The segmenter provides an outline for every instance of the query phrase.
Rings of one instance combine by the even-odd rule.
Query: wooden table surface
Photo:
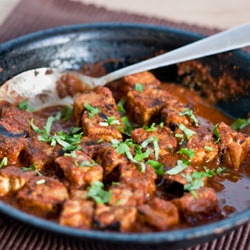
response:
[[[211,0],[207,1],[195,0],[130,0],[123,1],[115,0],[68,0],[71,1],[77,1],[96,5],[106,7],[113,10],[123,10],[132,13],[136,13],[151,16],[173,19],[171,20],[176,21],[185,22],[191,24],[207,26],[207,27],[224,29],[250,21],[250,0],[239,0],[235,1],[231,0]],[[21,0],[0,0],[0,25],[8,16],[13,10],[16,5]]]

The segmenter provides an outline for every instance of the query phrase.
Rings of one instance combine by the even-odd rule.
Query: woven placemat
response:
[[[90,4],[88,5],[68,0],[22,0],[15,9],[9,16],[0,28],[0,43],[24,34],[44,29],[63,25],[67,25],[81,23],[104,22],[130,22],[145,23],[168,26],[190,30],[206,35],[210,35],[217,31],[217,29],[211,29],[194,25],[188,25],[184,23],[178,23],[170,20],[133,14],[117,11],[112,11]]]
[[[82,23],[105,22],[128,22],[153,24],[184,29],[206,35],[211,35],[219,30],[182,23],[175,22],[171,20],[145,16],[117,11],[112,11],[92,5],[88,5],[77,2],[72,2],[68,0],[22,0],[15,9],[9,16],[0,28],[0,43],[2,43],[19,36],[43,29],[52,28],[58,26]],[[0,214],[0,249],[7,250],[72,250],[76,249],[83,250],[97,250],[94,244],[86,245],[75,239],[65,237],[48,232],[26,225]],[[192,248],[184,249],[187,250],[250,250],[250,222],[234,231],[215,240]],[[114,247],[109,247],[109,250],[121,248]],[[106,249],[104,245],[103,248],[98,247],[98,250]]]

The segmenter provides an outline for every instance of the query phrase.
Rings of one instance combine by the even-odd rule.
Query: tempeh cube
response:
[[[132,230],[134,222],[136,221],[137,215],[137,210],[135,207],[119,206],[110,207],[102,204],[98,204],[96,209],[95,211],[94,220],[98,227],[102,229],[117,230],[121,232],[129,232]]]
[[[146,89],[145,89],[141,92],[136,90],[132,90],[128,92],[127,96],[126,109],[129,114],[134,120],[134,121],[140,125],[148,125],[158,118],[160,111],[172,97],[171,97],[170,93],[165,90],[161,89],[152,89],[148,88]]]
[[[178,145],[177,139],[174,136],[171,130],[167,127],[162,127],[158,125],[153,128],[152,130],[143,128],[134,129],[131,133],[131,137],[137,144],[141,145],[147,140],[153,139],[152,140],[152,142],[147,145],[147,148],[151,150],[150,158],[154,158],[157,156],[158,152],[156,152],[153,140],[156,140],[156,142],[159,148],[159,156],[162,156],[169,153],[170,152],[175,152],[176,149]]]
[[[221,152],[222,158],[221,160],[236,170],[238,170],[242,162],[243,162],[247,155],[249,149],[250,141],[250,136],[247,135],[240,132],[234,131],[231,127],[227,125],[223,122],[221,122],[217,127],[220,138],[219,145]]]
[[[122,91],[124,95],[125,94],[126,94],[131,90],[135,89],[135,84],[140,84],[145,88],[155,88],[159,87],[161,83],[152,73],[148,71],[143,71],[145,72],[142,72],[126,76],[122,78],[122,83],[120,86],[120,91]]]
[[[121,187],[124,185],[129,189],[133,191],[140,190],[144,195],[145,199],[150,196],[154,194],[156,187],[155,181],[157,177],[157,176],[154,170],[150,165],[146,164],[145,165],[145,171],[141,171],[140,167],[135,165],[134,163],[122,163],[120,166],[120,171],[121,175],[119,180]]]
[[[120,131],[120,127],[123,126],[120,117],[116,104],[111,92],[108,88],[104,87],[96,87],[93,91],[86,93],[80,95],[75,98],[73,109],[74,115],[76,119],[76,125],[79,126],[81,125],[83,129],[85,135],[99,138],[104,140],[109,141],[114,138],[122,141],[122,134]]]
[[[102,181],[103,175],[103,168],[98,164],[92,160],[89,156],[84,153],[80,151],[74,151],[71,154],[58,157],[55,161],[63,171],[65,177],[67,181],[68,181],[73,185],[80,186],[84,186],[93,184],[93,182],[97,180]]]
[[[146,223],[151,226],[161,231],[169,229],[175,225],[179,222],[179,215],[177,207],[172,203],[159,198],[155,198],[148,203],[150,204],[145,204],[139,205],[137,209],[138,209],[139,218],[141,219],[143,223]]]
[[[39,215],[39,216],[48,217],[56,215],[59,212],[64,201],[68,199],[69,196],[66,188],[61,182],[54,178],[50,177],[42,176],[38,176],[40,177],[35,177],[29,180],[23,188],[18,191],[17,196],[17,200],[20,208],[32,214]]]
[[[173,98],[168,101],[168,102],[165,107],[161,110],[161,117],[164,123],[168,126],[175,128],[178,124],[182,124],[188,127],[197,127],[199,122],[197,117],[194,116],[194,114],[193,107],[189,104],[185,104],[181,102],[174,98]],[[189,114],[193,113],[193,117],[196,119],[192,119],[191,115],[187,114],[191,113]]]
[[[37,135],[36,134],[32,134],[29,138],[26,139],[23,145],[22,155],[22,159],[26,164],[33,165],[37,168],[36,169],[40,170],[45,166],[50,164],[53,163],[55,158],[59,156],[61,152],[61,148],[58,144],[53,147],[48,143],[39,140]]]
[[[94,211],[94,204],[92,201],[82,200],[84,199],[78,200],[68,200],[63,204],[63,208],[61,213],[60,215],[59,222],[61,225],[79,228],[84,229],[89,229],[91,228]]]
[[[0,196],[3,196],[11,192],[17,191],[18,190],[24,186],[28,180],[37,175],[38,174],[34,171],[25,171],[18,167],[11,166],[7,166],[7,167],[0,169]]]
[[[204,187],[194,191],[196,192],[197,196],[196,198],[192,193],[185,193],[183,197],[176,199],[173,200],[173,202],[177,207],[179,211],[180,215],[188,224],[193,225],[194,225],[202,221],[221,217],[220,210],[218,200],[215,192],[214,189],[208,187]]]
[[[199,163],[203,162],[205,163],[213,161],[218,155],[218,145],[214,142],[216,141],[213,135],[213,133],[211,129],[204,127],[199,127],[199,129],[197,129],[195,134],[191,136],[187,143],[187,147],[188,149],[192,149],[194,153],[194,157],[188,159],[192,163]]]

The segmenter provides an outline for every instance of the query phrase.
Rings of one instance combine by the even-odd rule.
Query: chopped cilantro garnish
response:
[[[126,113],[126,111],[124,107],[125,103],[126,103],[126,99],[125,98],[121,98],[118,103],[117,106],[119,112],[122,113]]]
[[[139,92],[143,92],[144,90],[144,86],[143,85],[139,83],[135,83],[134,88],[135,90]]]
[[[145,150],[147,151],[143,152],[142,153],[142,149],[139,145],[135,145],[135,153],[134,160],[138,162],[142,161],[146,158],[148,158],[150,154],[150,150],[149,148]]]
[[[109,116],[111,117],[107,117],[104,122],[100,122],[99,125],[103,126],[116,125],[120,125],[120,121],[115,118],[117,117],[113,116]]]
[[[225,173],[228,173],[229,170],[227,168],[223,167],[219,167],[216,169],[216,173],[219,175],[221,175]]]
[[[144,127],[143,125],[143,129],[148,132],[152,132],[156,131],[156,123],[152,123],[149,127],[145,125]]]
[[[159,176],[164,174],[163,164],[157,161],[153,160],[148,160],[146,163],[152,166],[155,171],[155,173]]]
[[[88,189],[88,192],[87,197],[89,197],[93,199],[97,204],[104,204],[109,202],[111,198],[111,191],[108,191],[104,190],[104,184],[101,182],[96,180]]]
[[[189,116],[194,122],[196,127],[197,126],[199,125],[199,121],[196,117],[193,112],[193,110],[186,108],[181,112],[178,114],[181,116],[186,116],[184,115]]]
[[[213,132],[216,138],[215,144],[216,142],[217,144],[220,140],[221,139],[220,136],[218,129],[218,124],[216,124],[213,129]]]
[[[42,176],[41,172],[38,170],[34,164],[33,164],[31,165],[29,166],[31,167],[22,167],[22,170],[25,171],[34,171],[38,174],[36,175]]]
[[[130,122],[127,116],[124,116],[121,118],[123,125],[124,123],[125,129],[121,126],[119,128],[120,132],[128,136],[132,135],[131,134],[131,132],[134,128]]]
[[[166,174],[172,175],[176,175],[180,173],[184,170],[189,166],[188,162],[187,162],[183,160],[178,160],[177,163],[177,165],[171,169],[167,171],[166,170]]]
[[[190,159],[194,157],[195,153],[193,149],[183,148],[182,148],[176,153],[180,154],[187,155]]]
[[[180,130],[182,130],[186,136],[188,140],[194,135],[196,134],[196,132],[192,130],[191,130],[184,125],[183,124],[179,124],[178,126]]]
[[[128,139],[123,142],[121,142],[115,139],[112,139],[111,142],[112,145],[115,149],[117,153],[126,155],[126,156],[129,160],[137,165],[141,168],[141,172],[145,172],[145,169],[146,167],[144,162],[141,162],[135,159],[135,158],[136,158],[140,160],[145,157],[147,157],[150,152],[148,151],[147,151],[144,153],[142,153],[139,149],[140,146],[134,143],[133,142],[131,139]],[[135,148],[135,152],[136,154],[134,158],[130,150],[130,147],[134,147]]]
[[[133,144],[132,140],[128,139],[123,142],[120,142],[120,141],[116,139],[112,139],[111,141],[112,145],[115,149],[117,153],[121,154],[125,154],[129,151],[130,151],[129,145],[133,145]]]
[[[175,136],[177,139],[181,139],[180,140],[179,144],[181,145],[183,143],[184,139],[184,135],[179,133],[176,133]]]
[[[34,112],[34,109],[29,106],[26,100],[25,100],[21,101],[21,102],[17,104],[17,107],[21,110],[25,110],[31,113]]]
[[[215,175],[215,171],[212,169],[210,169],[205,166],[203,166],[204,171],[205,169],[205,174],[207,177],[211,177]]]
[[[1,161],[0,162],[0,168],[2,168],[2,167],[7,165],[8,164],[8,160],[7,157],[3,157]]]
[[[152,137],[151,137],[142,142],[141,146],[142,148],[146,148],[150,143],[153,143],[154,148],[155,160],[158,160],[159,156],[159,151],[158,138],[154,136]]]
[[[83,133],[82,132],[73,134],[74,133],[71,133],[67,134],[62,131],[60,131],[58,132],[49,138],[49,141],[53,147],[54,145],[55,147],[56,143],[57,143],[62,146],[64,151],[71,151],[75,150],[80,149],[80,144]]]
[[[194,172],[191,174],[186,175],[182,175],[187,181],[188,182],[185,186],[184,184],[184,190],[191,192],[191,193],[196,199],[198,198],[197,193],[193,190],[201,189],[199,188],[204,187],[204,178],[207,177],[211,177],[214,175],[214,171],[206,168],[207,167],[203,167],[205,171],[198,172]]]
[[[68,106],[66,106],[60,111],[61,113],[61,118],[65,120],[69,120],[72,116],[72,112],[73,112],[72,108]]]
[[[33,118],[30,123],[32,128],[35,132],[39,134],[38,136],[38,140],[41,141],[49,143],[51,146],[55,146],[57,143],[62,146],[64,151],[72,151],[77,149],[81,149],[79,144],[81,140],[83,134],[81,130],[81,128],[76,127],[72,127],[69,132],[68,134],[62,131],[59,131],[53,135],[51,135],[51,129],[54,122],[54,121],[58,120],[59,115],[55,117],[51,116],[47,118],[47,120],[46,124],[43,129],[39,129],[34,123],[34,122]]]
[[[204,146],[204,149],[207,151],[213,151],[215,149],[212,147],[208,146]]]
[[[89,113],[89,118],[91,118],[100,112],[100,109],[92,106],[90,104],[86,103],[84,103],[84,106]]]
[[[235,130],[240,129],[242,129],[250,124],[250,118],[246,119],[243,119],[239,118],[237,119],[231,124],[231,128]]]
[[[69,153],[64,153],[64,156],[75,158],[77,158],[77,155],[75,151],[73,151]]]
[[[82,161],[79,166],[79,168],[86,167],[93,167],[97,165],[97,163],[93,160],[90,162],[87,160],[83,161]]]

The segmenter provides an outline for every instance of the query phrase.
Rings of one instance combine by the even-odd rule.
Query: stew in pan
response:
[[[23,101],[17,104],[12,104],[5,101],[0,102],[0,195],[2,200],[26,212],[46,219],[55,221],[62,225],[87,230],[108,230],[126,233],[133,232],[146,232],[171,230],[203,224],[224,218],[249,207],[249,188],[250,184],[249,151],[250,140],[248,123],[249,119],[232,120],[217,110],[194,92],[176,84],[169,83],[163,84],[150,71],[131,75],[104,87],[97,87],[91,90],[81,91],[74,89],[72,93],[76,92],[73,107],[55,106],[34,111]],[[68,77],[58,82],[61,95],[70,92],[65,86],[77,86],[75,79]]]

